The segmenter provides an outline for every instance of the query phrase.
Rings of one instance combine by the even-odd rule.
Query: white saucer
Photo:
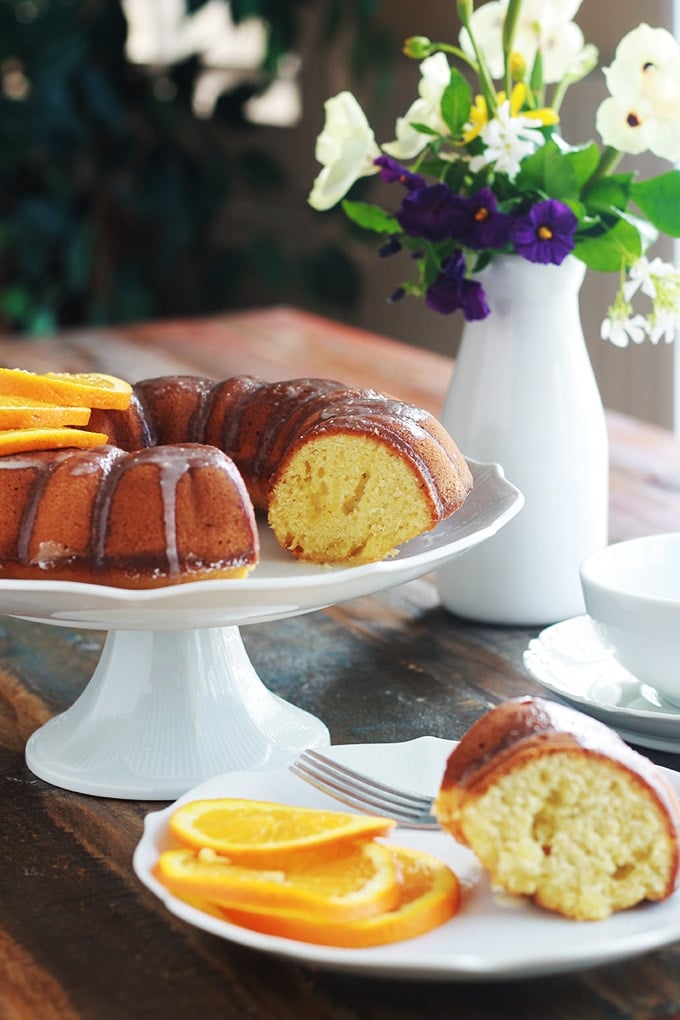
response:
[[[608,724],[629,742],[658,750],[680,753],[680,709],[664,701],[654,689],[639,681],[616,662],[603,644],[590,617],[583,615],[548,627],[530,642],[523,658],[525,668],[538,683],[552,693]]]

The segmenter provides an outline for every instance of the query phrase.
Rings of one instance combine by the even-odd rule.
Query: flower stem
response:
[[[522,0],[510,0],[503,24],[502,41],[505,76],[505,86],[506,94],[510,95],[512,87],[511,60],[512,45],[516,30],[519,15],[522,5]]]
[[[588,181],[584,189],[584,195],[598,181],[603,177],[609,175],[616,167],[623,157],[623,154],[618,150],[610,146],[606,146],[602,152],[596,169]]]
[[[483,55],[478,45],[471,28],[471,18],[473,7],[472,0],[457,0],[457,8],[459,17],[463,26],[467,31],[477,62],[477,71],[480,82],[481,91],[486,103],[490,116],[497,113],[498,107],[496,92]]]
[[[458,59],[466,64],[472,70],[478,74],[480,73],[478,63],[471,58],[461,49],[451,44],[440,42],[430,42],[430,54],[439,51],[452,54]]]

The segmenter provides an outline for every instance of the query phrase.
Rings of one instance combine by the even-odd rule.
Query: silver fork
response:
[[[414,828],[436,829],[440,827],[432,812],[433,799],[425,796],[393,787],[371,778],[330,759],[314,750],[305,750],[288,766],[291,772],[319,790],[349,806],[364,813],[386,815],[401,825]]]

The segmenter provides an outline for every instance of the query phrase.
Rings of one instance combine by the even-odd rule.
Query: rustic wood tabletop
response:
[[[25,742],[40,725],[75,701],[96,668],[106,634],[96,630],[78,631],[0,615],[0,1019],[5,1020],[140,1020],[190,1016],[261,1020],[415,1020],[431,1016],[473,1020],[543,1017],[553,1020],[669,1020],[680,1017],[680,942],[627,961],[550,976],[498,981],[428,982],[335,973],[248,949],[205,933],[174,917],[136,878],[131,863],[146,813],[164,804],[101,798],[67,791],[41,781],[28,770],[24,757]],[[426,734],[457,739],[486,708],[515,695],[542,692],[523,667],[522,654],[536,631],[475,625],[455,618],[442,610],[430,575],[391,590],[291,619],[243,627],[243,639],[257,672],[270,689],[326,721],[334,743],[402,741]],[[220,378],[247,371],[270,379],[320,375],[384,390],[438,412],[453,367],[449,360],[285,307],[209,319],[77,332],[37,341],[0,338],[0,364],[33,370],[104,371],[135,379],[170,373],[188,373]],[[611,540],[676,529],[680,526],[680,444],[669,432],[609,413],[611,460]],[[680,756],[646,750],[659,763],[680,769]]]

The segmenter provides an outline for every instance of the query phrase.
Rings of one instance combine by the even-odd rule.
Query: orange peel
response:
[[[301,851],[335,853],[358,841],[386,835],[394,828],[395,822],[384,817],[352,815],[348,813],[296,807],[271,802],[236,798],[192,801],[177,808],[169,820],[170,832],[183,845],[195,849],[208,848],[228,856],[233,863],[262,867],[276,865]]]
[[[0,455],[73,447],[82,449],[86,449],[106,444],[109,439],[106,434],[75,428],[29,428],[0,431]]]
[[[6,394],[0,396],[0,430],[7,430],[44,427],[83,426],[87,425],[90,418],[91,411],[90,407],[58,405],[29,398]]]
[[[24,397],[59,405],[85,406],[90,408],[123,409],[129,406],[133,389],[129,383],[117,377],[101,373],[60,373],[52,372],[40,374],[20,369],[0,367],[0,394]]]
[[[460,903],[460,886],[457,878],[444,862],[425,852],[393,846],[391,851],[402,875],[401,896],[396,906],[372,917],[353,921],[342,921],[332,914],[319,918],[303,912],[275,910],[229,909],[221,908],[222,916],[232,923],[266,934],[311,943],[337,947],[358,949],[388,944],[421,936],[447,922],[457,913]],[[215,914],[215,906],[207,904],[209,912]]]

